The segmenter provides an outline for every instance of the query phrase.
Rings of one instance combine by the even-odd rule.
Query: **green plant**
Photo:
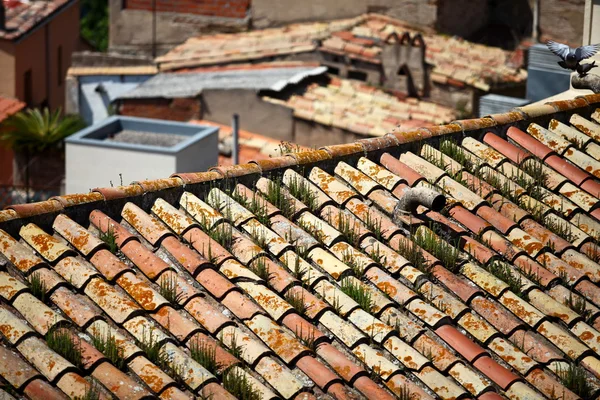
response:
[[[232,237],[233,232],[231,224],[222,223],[214,227],[207,232],[210,237],[222,246],[227,249],[231,248],[231,246],[233,239],[233,235]]]
[[[538,270],[534,271],[532,267],[531,267],[526,270],[521,271],[525,278],[529,279],[531,281],[537,285],[541,285],[541,277]]]
[[[512,182],[497,172],[492,170],[487,170],[484,172],[480,172],[478,177],[497,189],[503,197],[509,200],[518,204],[519,202],[519,198],[522,193],[517,193],[516,188]]]
[[[232,368],[225,373],[223,377],[223,385],[227,391],[240,400],[260,400],[260,393],[254,389],[246,374],[237,368]]]
[[[50,331],[46,335],[46,342],[49,347],[77,367],[82,367],[82,359],[80,339],[78,338],[66,328],[59,328]]]
[[[549,176],[546,172],[542,162],[537,159],[529,159],[521,165],[521,170],[530,177],[532,178],[532,181],[530,180],[523,186],[527,191],[531,197],[541,202],[548,194],[545,189],[548,185]]]
[[[108,330],[105,334],[99,333],[93,336],[92,337],[92,342],[95,348],[104,354],[111,362],[115,367],[121,370],[125,367],[126,363],[125,362],[123,349],[119,347],[116,340],[110,333]]]
[[[295,202],[290,200],[286,194],[282,181],[280,177],[279,177],[274,180],[270,180],[268,184],[267,189],[266,197],[268,201],[282,212],[282,214],[288,218],[292,218],[295,212]]]
[[[82,14],[80,22],[80,29],[81,37],[91,44],[98,51],[103,52],[108,49],[109,35],[109,20],[108,1],[104,0],[82,0],[81,7]]]
[[[440,152],[446,155],[454,160],[470,171],[474,171],[473,164],[462,147],[457,144],[455,140],[451,139],[445,139],[440,142],[439,149]]]
[[[434,267],[429,263],[428,263],[418,247],[413,242],[406,238],[402,238],[398,242],[397,252],[413,265],[412,266],[422,272],[431,280],[434,278],[432,268]]]
[[[4,142],[12,149],[16,151],[23,151],[33,154],[52,148],[54,148],[61,144],[64,139],[74,133],[84,128],[85,124],[81,118],[75,115],[63,116],[61,109],[51,112],[47,107],[42,110],[36,109],[30,109],[16,113],[4,121],[2,130],[0,136],[0,142]]]
[[[185,297],[184,293],[178,290],[178,286],[177,277],[175,274],[170,274],[165,277],[165,275],[162,276],[159,285],[159,294],[163,297],[173,305],[177,306]]]
[[[217,374],[221,367],[221,365],[217,362],[216,357],[216,344],[212,344],[207,341],[197,339],[191,343],[190,348],[190,354],[193,359],[204,367],[213,374]]]
[[[440,260],[445,267],[452,272],[457,273],[460,267],[457,264],[460,252],[453,246],[441,239],[430,230],[428,229],[420,229],[417,234],[413,236],[414,242],[419,246],[430,253],[439,260]]]
[[[305,179],[294,176],[290,181],[288,185],[289,193],[309,208],[310,210],[315,211],[318,205],[317,202],[317,195],[312,191],[311,186]]]
[[[260,248],[265,249],[268,247],[269,240],[268,239],[264,230],[264,228],[260,229],[255,229],[253,233],[254,233],[253,238],[255,242]]]
[[[370,211],[368,211],[366,215],[365,220],[364,222],[368,229],[369,230],[373,233],[375,237],[378,241],[382,240],[383,236],[382,231],[382,219],[377,217],[372,216]]]
[[[316,342],[315,328],[311,326],[309,333],[305,336],[303,330],[303,325],[300,325],[300,331],[296,330],[295,334],[299,338],[303,345],[304,345],[312,351],[315,352],[319,346]]]
[[[546,218],[545,225],[547,229],[569,242],[573,242],[576,238],[572,231],[571,226],[567,221],[562,222],[556,219]]]
[[[400,389],[398,393],[396,393],[397,396],[399,400],[410,400],[412,399],[412,395],[408,387],[409,386],[403,385]]]
[[[585,299],[581,296],[577,295],[573,297],[573,292],[569,291],[569,298],[565,299],[564,304],[580,315],[587,321],[591,318],[592,314],[591,310],[587,308],[587,303]]]
[[[508,285],[510,290],[515,294],[520,297],[524,297],[524,293],[522,292],[523,284],[521,276],[513,272],[508,265],[502,262],[494,260],[487,264],[488,271]]]
[[[592,392],[592,387],[587,380],[585,369],[572,362],[566,369],[559,368],[556,372],[565,387],[582,398],[587,399],[591,398]]]
[[[242,359],[243,353],[244,352],[243,345],[239,345],[236,334],[234,333],[231,338],[230,346],[228,346],[228,350],[234,357],[238,359]],[[223,344],[223,340],[222,335],[220,339],[221,344]]]
[[[382,254],[379,244],[376,248],[374,245],[368,253],[368,256],[376,263],[381,265],[385,265],[386,263],[387,257]]]
[[[360,231],[356,221],[345,215],[341,209],[338,209],[337,220],[337,228],[342,234],[347,241],[349,243],[355,246],[359,245],[360,234],[359,236]],[[332,223],[335,221],[331,221],[331,218],[327,222]]]
[[[99,238],[109,247],[109,251],[114,254],[118,254],[119,248],[116,242],[118,238],[114,231],[113,227],[109,226],[106,232],[99,231]]]
[[[269,271],[269,268],[266,261],[266,257],[260,257],[252,262],[250,265],[250,269],[260,278],[262,279],[268,284],[270,280],[272,275]]]
[[[355,277],[359,279],[363,279],[365,269],[363,265],[357,261],[356,257],[349,251],[345,251],[342,255],[342,262],[348,266],[352,270]]]
[[[88,385],[85,392],[83,396],[77,396],[73,399],[75,400],[99,400],[100,398],[100,390],[97,384],[94,380],[94,382]]]
[[[173,368],[170,364],[170,358],[166,351],[163,348],[162,344],[156,340],[156,338],[153,334],[153,328],[150,328],[148,336],[144,328],[142,332],[142,340],[137,342],[138,346],[142,349],[149,360],[163,370],[173,378],[179,380],[180,375],[177,370],[177,368]]]
[[[41,301],[44,302],[46,301],[48,289],[46,283],[42,278],[40,272],[34,272],[27,278],[27,282],[32,294]]]
[[[371,294],[370,292],[357,282],[349,278],[344,278],[341,283],[341,290],[347,295],[356,301],[361,307],[363,309],[370,313],[373,305]]]
[[[600,247],[597,243],[593,242],[591,246],[587,246],[585,250],[584,249],[584,253],[588,258],[597,263],[600,261]]]
[[[304,291],[288,291],[286,295],[285,294],[285,299],[299,314],[303,315],[307,312],[307,307],[304,300]]]
[[[286,141],[281,141],[278,145],[278,151],[281,157],[282,155],[293,153],[298,153],[303,151],[302,147],[300,145]]]

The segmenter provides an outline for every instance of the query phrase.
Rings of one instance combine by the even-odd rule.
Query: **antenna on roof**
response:
[[[232,146],[232,165],[235,165],[239,164],[239,114],[233,114],[232,123],[232,137],[233,141]]]

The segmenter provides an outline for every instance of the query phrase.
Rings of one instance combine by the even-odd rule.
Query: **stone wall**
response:
[[[119,115],[147,118],[151,118],[168,120],[185,122],[191,119],[201,119],[201,112],[200,101],[196,98],[159,99],[127,99],[121,100],[118,109]]]
[[[235,18],[245,18],[250,6],[250,0],[156,0],[124,0],[124,9],[153,11],[153,1],[158,12],[169,12],[189,14]]]
[[[552,39],[567,43],[573,46],[579,46],[582,44],[584,20],[584,10],[585,0],[540,0],[540,40]]]

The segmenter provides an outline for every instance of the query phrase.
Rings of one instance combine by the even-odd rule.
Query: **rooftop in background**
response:
[[[401,37],[406,33],[412,35],[419,33],[424,37],[427,47],[426,60],[434,66],[432,80],[445,83],[454,80],[487,91],[492,85],[507,84],[523,82],[526,78],[526,72],[519,69],[523,62],[520,52],[510,53],[500,49],[476,44],[459,39],[437,34],[429,30],[420,30],[401,21],[377,14],[368,14],[356,18],[320,23],[292,24],[286,27],[223,35],[203,36],[190,39],[156,60],[162,70],[186,68],[202,65],[211,65],[262,59],[279,55],[316,51],[317,47],[324,51],[332,52],[372,63],[380,63],[381,44],[394,32]],[[318,41],[322,41],[322,45],[318,46]]]
[[[8,117],[20,111],[26,107],[26,104],[16,99],[4,97],[0,96],[0,122],[4,121]]]
[[[170,178],[134,182],[129,186],[97,188],[90,193],[60,196],[41,203],[16,205],[0,212],[0,297],[0,329],[4,338],[0,346],[0,376],[18,393],[42,398],[77,397],[95,390],[118,397],[188,398],[198,396],[230,399],[230,383],[249,381],[261,398],[314,399],[325,393],[338,398],[358,396],[381,400],[398,397],[416,400],[476,398],[480,400],[560,398],[564,400],[595,399],[600,392],[600,114],[600,95],[588,95],[571,100],[517,108],[507,113],[403,132],[201,172],[175,174]],[[410,188],[430,188],[448,197],[447,205],[441,212],[421,207],[410,217],[395,213],[396,206]],[[70,353],[69,361],[49,345],[56,332],[63,342],[80,342],[81,355]],[[100,353],[107,343],[119,348],[106,355]]]
[[[304,90],[284,100],[270,97],[262,97],[266,101],[292,108],[295,117],[369,136],[381,136],[401,126],[403,130],[434,125],[451,121],[456,118],[455,111],[450,108],[414,98],[406,98],[402,99],[359,81],[340,79],[334,76],[330,76],[330,82],[325,85],[317,83],[312,83]]]
[[[108,75],[155,75],[158,71],[157,67],[153,65],[135,65],[133,66],[77,66],[69,68],[66,75],[77,76],[85,76]]]
[[[137,98],[165,98],[194,97],[200,94],[204,89],[220,89],[224,90],[231,89],[270,90],[281,90],[289,84],[299,83],[303,79],[311,76],[322,75],[327,69],[323,67],[315,66],[311,64],[307,66],[279,67],[276,64],[267,68],[237,69],[228,68],[221,70],[212,70],[200,72],[192,72],[176,74],[168,73],[161,73],[151,78],[132,90],[120,95],[118,99]]]
[[[2,0],[6,11],[6,30],[0,30],[0,39],[14,40],[19,38],[37,26],[46,19],[71,3],[75,3],[75,0],[30,0],[26,1],[12,0]]]

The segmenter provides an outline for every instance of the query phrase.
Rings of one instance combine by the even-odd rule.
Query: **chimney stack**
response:
[[[0,31],[5,30],[6,30],[6,15],[4,3],[4,0],[0,0]]]

